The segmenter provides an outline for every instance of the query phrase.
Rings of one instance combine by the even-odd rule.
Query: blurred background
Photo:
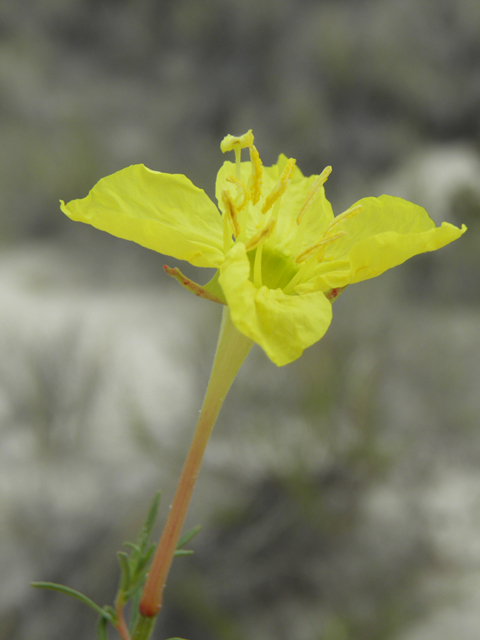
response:
[[[418,257],[375,280],[350,287],[334,305],[334,321],[326,337],[288,367],[276,368],[256,346],[235,382],[208,449],[187,525],[204,524],[203,532],[191,543],[196,555],[175,560],[155,638],[178,637],[203,640],[477,640],[480,633],[480,335],[479,331],[480,105],[480,4],[475,0],[99,0],[3,0],[0,13],[0,640],[90,640],[94,635],[95,613],[73,599],[29,587],[31,580],[59,581],[84,592],[101,605],[112,603],[118,579],[115,551],[136,535],[156,488],[163,489],[161,518],[163,522],[208,380],[222,310],[190,295],[163,274],[162,265],[176,262],[67,219],[59,210],[58,201],[83,197],[101,177],[139,161],[155,170],[184,174],[213,197],[222,136],[253,129],[264,164],[272,164],[280,152],[294,157],[306,175],[334,166],[325,190],[337,214],[362,197],[389,193],[423,204],[436,222],[467,223],[468,234],[439,252]]]

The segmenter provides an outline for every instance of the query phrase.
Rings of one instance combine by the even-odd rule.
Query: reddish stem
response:
[[[199,418],[162,535],[152,562],[139,607],[141,615],[148,618],[156,617],[161,608],[164,588],[181,532],[207,444],[217,417],[226,395],[239,369],[251,347],[252,341],[239,333],[231,321],[228,308],[225,308],[221,330],[215,358],[209,383]]]
[[[130,634],[124,617],[123,606],[123,602],[119,600],[116,605],[117,624],[115,626],[122,640],[131,640]]]

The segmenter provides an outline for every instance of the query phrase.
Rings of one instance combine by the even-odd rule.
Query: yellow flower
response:
[[[104,231],[197,266],[217,269],[216,275],[205,287],[192,282],[177,269],[165,268],[168,273],[197,295],[229,306],[232,321],[240,332],[259,344],[276,365],[284,365],[298,358],[304,350],[324,335],[331,321],[333,301],[346,286],[378,275],[417,254],[438,249],[456,239],[466,231],[465,225],[460,229],[446,222],[437,228],[423,208],[396,197],[364,198],[336,218],[325,195],[323,186],[331,170],[328,166],[319,176],[304,177],[293,160],[281,155],[275,165],[263,168],[250,131],[240,137],[228,136],[221,143],[222,152],[235,151],[235,163],[226,161],[219,170],[216,183],[217,206],[185,176],[152,171],[141,165],[131,166],[99,181],[86,198],[61,205],[62,211],[72,219],[88,223]],[[250,160],[241,162],[241,149],[248,149]]]

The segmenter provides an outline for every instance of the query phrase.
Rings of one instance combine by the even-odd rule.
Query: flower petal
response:
[[[341,287],[375,277],[389,269],[402,263],[413,256],[422,253],[436,250],[455,240],[465,232],[466,227],[459,228],[445,222],[438,228],[423,208],[400,198],[389,196],[382,196],[378,198],[366,198],[358,202],[363,208],[359,214],[340,223],[336,230],[345,232],[345,236],[332,243],[325,252],[324,260],[317,268],[308,282],[296,289],[297,292],[320,289],[325,291],[335,287]]]
[[[237,243],[228,253],[220,270],[219,281],[230,309],[232,320],[239,331],[259,344],[273,362],[279,366],[287,364],[300,357],[304,350],[319,340],[326,332],[330,324],[332,316],[331,304],[322,292],[315,292],[302,295],[285,295],[281,289],[272,290],[264,286],[257,289],[249,279],[250,266],[243,243]]]
[[[196,266],[217,268],[223,260],[223,234],[221,217],[216,207],[206,194],[183,175],[169,174],[153,171],[140,164],[128,167],[99,181],[86,198],[61,204],[62,211],[73,220],[84,222],[118,237],[133,241],[154,251],[187,261]]]
[[[286,191],[282,196],[277,225],[278,248],[288,255],[297,235],[298,227],[296,223],[297,216],[300,212],[313,184],[319,175],[304,176],[300,169],[296,166],[292,174],[291,182]],[[319,241],[324,230],[331,222],[334,217],[331,205],[325,196],[323,185],[305,213],[305,218],[302,224],[305,228],[301,244],[295,248],[298,253]],[[276,164],[271,167],[264,167],[264,194],[266,195],[279,178],[287,162],[286,156],[281,153]]]
[[[311,187],[318,176],[314,175],[305,177],[296,165],[291,175],[291,181],[281,199],[276,228],[276,236],[278,240],[278,248],[286,254],[290,254],[290,249],[297,235],[296,217],[303,205]],[[303,223],[306,227],[302,243],[296,248],[299,253],[319,240],[323,231],[334,218],[332,208],[326,197],[322,186],[306,214],[306,219]],[[261,209],[263,202],[276,185],[288,161],[286,155],[280,154],[277,163],[272,166],[263,167],[262,184],[262,197],[258,205],[249,207],[247,230],[247,237],[252,237],[258,230],[264,226],[270,214],[262,214]],[[230,176],[236,176],[236,165],[229,161],[225,161],[217,174],[216,189],[216,195],[220,210],[224,211],[224,206],[222,200],[222,193],[225,189],[235,195],[235,187],[226,179]],[[249,187],[252,170],[251,161],[241,162],[241,179]]]

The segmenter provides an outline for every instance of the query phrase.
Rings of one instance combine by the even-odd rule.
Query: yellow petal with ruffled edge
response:
[[[243,243],[238,243],[228,253],[220,270],[219,281],[230,309],[232,321],[240,332],[259,344],[273,362],[279,366],[285,365],[300,357],[304,350],[322,338],[331,323],[332,315],[332,306],[323,293],[315,292],[302,295],[285,295],[281,289],[270,289],[265,286],[258,288],[249,280],[250,266]]]
[[[166,270],[196,295],[229,305],[233,321],[240,331],[258,343],[278,366],[297,359],[305,349],[323,336],[331,321],[331,303],[347,285],[377,276],[417,254],[438,249],[460,237],[465,231],[445,222],[437,228],[423,208],[396,197],[365,198],[335,219],[322,187],[332,168],[327,166],[319,175],[305,177],[293,160],[281,154],[273,167],[263,166],[253,142],[253,133],[249,131],[241,137],[227,136],[221,143],[222,151],[235,150],[236,163],[224,162],[218,173],[216,191],[220,211],[226,210],[223,219],[213,202],[184,176],[159,173],[136,164],[100,181],[85,199],[62,204],[62,210],[70,217],[157,251],[202,267],[213,267],[218,270],[211,282],[204,286],[191,281],[174,268]],[[241,162],[240,149],[249,148],[250,161]]]
[[[309,281],[296,288],[297,293],[319,289],[325,291],[372,278],[418,254],[436,250],[459,238],[467,229],[464,225],[460,228],[445,222],[438,228],[422,207],[397,197],[383,195],[378,198],[365,198],[356,203],[362,206],[361,212],[339,224],[334,230],[344,232],[344,236],[335,241],[325,252],[324,260],[319,265]]]
[[[85,198],[61,204],[62,211],[73,220],[84,222],[118,237],[132,241],[157,252],[187,261],[196,266],[218,268],[223,260],[223,229],[221,217],[215,205],[206,194],[183,175],[169,174],[153,171],[140,164],[128,167],[99,181]]]

